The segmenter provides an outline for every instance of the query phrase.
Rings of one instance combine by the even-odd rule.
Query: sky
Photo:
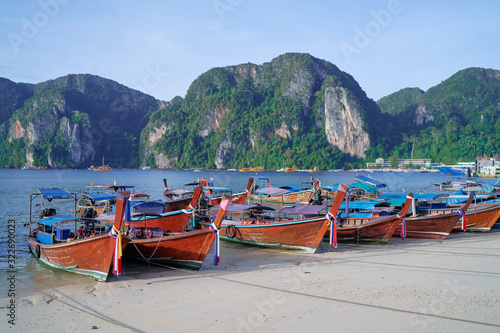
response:
[[[353,76],[370,98],[376,100],[407,87],[417,87],[425,91],[445,80],[460,70],[471,67],[490,68],[500,70],[500,1],[492,0],[465,1],[405,0],[311,1],[286,0],[267,1],[257,0],[146,0],[142,1],[86,0],[7,0],[0,3],[0,76],[16,82],[37,83],[71,74],[87,73],[102,76],[166,101],[176,96],[184,97],[191,83],[208,69],[246,63],[263,64],[285,53],[296,52],[306,53],[334,64],[341,70]]]

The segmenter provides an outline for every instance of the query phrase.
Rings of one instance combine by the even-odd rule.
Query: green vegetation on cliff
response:
[[[420,95],[411,90],[403,90],[380,100],[378,104],[384,112],[396,111],[398,121],[405,125],[400,132],[400,139],[393,149],[387,152],[388,156],[396,154],[403,158],[410,158],[413,146],[413,158],[428,158],[446,163],[454,163],[458,161],[470,161],[479,156],[493,156],[499,154],[500,150],[500,71],[488,69],[470,68],[458,72],[446,80]],[[397,101],[406,101],[401,103]]]

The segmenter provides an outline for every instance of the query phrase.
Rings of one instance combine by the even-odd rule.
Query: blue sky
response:
[[[446,79],[461,69],[476,67],[499,69],[500,53],[500,1],[472,1],[393,0],[379,1],[322,1],[200,0],[196,1],[148,0],[140,1],[80,0],[3,1],[0,6],[0,76],[16,82],[37,83],[69,74],[88,73],[105,77],[163,100],[169,100],[178,95],[184,97],[191,82],[210,68],[248,63],[263,64],[286,52],[303,52],[331,62],[355,78],[369,97],[375,100],[406,87],[417,87],[426,90]]]

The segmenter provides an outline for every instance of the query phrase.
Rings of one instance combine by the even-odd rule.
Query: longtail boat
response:
[[[356,217],[351,217],[339,218],[340,221],[337,224],[337,241],[351,241],[377,243],[386,243],[395,232],[401,220],[406,214],[410,206],[413,193],[408,193],[405,203],[398,215],[391,215],[385,216],[364,218]]]
[[[285,217],[266,217],[265,215],[252,217],[254,215],[256,208],[245,205],[234,205],[230,207],[230,212],[236,212],[236,216],[234,219],[228,218],[223,221],[221,227],[221,238],[231,241],[247,244],[268,247],[278,247],[288,249],[293,249],[310,253],[314,253],[322,240],[323,236],[328,228],[330,222],[325,215],[312,217],[293,219]],[[337,194],[329,212],[332,216],[336,214],[346,194],[346,187],[341,184],[342,190]],[[242,210],[249,210],[252,214],[245,218],[242,214]],[[199,222],[202,228],[208,228],[210,224],[206,222]]]
[[[465,213],[465,227],[461,221],[458,221],[453,230],[459,230],[473,232],[488,232],[500,217],[500,203],[480,203],[478,204],[470,205]],[[449,206],[440,207],[437,205],[433,206],[425,207],[419,207],[419,213],[426,216],[428,215],[439,214],[460,213],[460,207],[454,206],[455,207]]]
[[[123,252],[124,257],[150,262],[160,263],[177,267],[182,267],[194,269],[199,269],[205,259],[220,228],[221,223],[225,216],[228,208],[230,204],[230,200],[223,200],[215,220],[208,229],[201,229],[177,233],[162,234],[160,229],[157,235],[153,227],[153,233],[151,238],[142,238],[135,235],[130,235],[130,242]],[[217,254],[219,245],[217,240],[215,252]],[[217,255],[216,259],[219,260]]]
[[[319,185],[319,180],[313,181],[312,180],[313,188],[309,188],[293,186],[282,186],[276,187],[271,185],[268,178],[262,177],[254,177],[254,183],[257,179],[266,182],[267,186],[258,187],[255,183],[250,193],[250,198],[253,203],[268,204],[278,204],[282,205],[299,204],[309,204],[318,198],[319,193],[318,189]]]
[[[405,218],[406,228],[406,237],[428,239],[439,239],[441,240],[446,239],[449,234],[460,221],[463,218],[461,214],[448,212],[450,213],[437,214],[424,216],[411,216]],[[473,195],[470,195],[468,201],[459,210],[466,212],[473,199]],[[401,226],[400,224],[393,235],[397,235],[401,233]]]
[[[49,266],[68,271],[89,276],[99,281],[106,281],[113,259],[119,248],[124,249],[127,243],[126,239],[122,239],[119,231],[121,226],[125,210],[126,201],[124,197],[128,197],[129,192],[122,192],[117,197],[117,211],[111,231],[102,228],[98,220],[51,214],[43,216],[34,224],[31,220],[31,208],[30,215],[29,233],[26,237],[31,251],[36,258]],[[64,189],[55,189],[39,189],[37,193],[32,194],[30,200],[30,208],[34,199],[38,197],[49,200],[60,199],[74,199],[76,208],[76,195],[70,193]]]
[[[231,198],[232,204],[243,204],[248,200],[250,188],[253,182],[253,177],[250,177],[248,181],[247,186],[245,192],[233,194],[231,189],[221,188],[215,188],[208,185],[208,182],[206,182],[207,196],[210,202],[210,205],[216,205],[220,204],[222,197]]]
[[[194,191],[183,189],[169,189],[167,184],[167,180],[163,179],[164,184],[165,188],[163,195],[165,200],[165,212],[168,212],[188,208],[189,205],[193,198]],[[200,186],[204,186],[203,182]]]

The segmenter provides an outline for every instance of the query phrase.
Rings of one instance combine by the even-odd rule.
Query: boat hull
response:
[[[195,269],[199,269],[209,251],[215,236],[209,229],[202,229],[166,236],[160,238],[142,239],[131,239],[130,242],[123,252],[124,257],[142,261],[149,261],[176,267]]]
[[[377,243],[387,243],[390,238],[394,233],[400,221],[396,216],[390,216],[386,217],[381,217],[368,219],[359,225],[351,225],[343,224],[337,226],[337,240],[340,242],[350,242],[354,241],[358,242]],[[343,223],[347,222],[343,219],[342,219]]]
[[[276,222],[257,224],[243,225],[239,222],[229,220],[225,220],[221,226],[221,230],[220,234],[222,239],[247,244],[268,247],[276,247],[297,250],[310,253],[314,253],[319,245],[328,227],[324,217],[319,217],[310,219],[291,221]],[[202,227],[207,228],[208,224],[202,224]]]
[[[471,205],[466,213],[466,231],[473,232],[488,232],[492,228],[495,223],[500,217],[500,203],[495,203],[491,204],[478,204],[477,206]],[[420,210],[421,213],[426,214],[443,214],[453,212],[457,212],[457,208],[446,208],[444,209],[438,209]],[[459,219],[454,228],[456,231],[462,230],[462,219]]]
[[[486,204],[478,205],[475,210],[474,207],[470,207],[466,214],[466,231],[473,232],[488,232],[493,226],[500,217],[500,203],[494,203],[492,204]],[[461,230],[462,226],[462,222],[460,220],[455,227],[456,230]]]
[[[186,198],[168,201],[165,201],[165,207],[164,212],[169,212],[177,210],[186,209],[189,205],[193,197],[188,197]]]
[[[405,218],[406,230],[406,237],[412,238],[431,239],[438,239],[442,240],[447,238],[449,234],[461,219],[460,215],[452,214],[439,214],[435,215],[414,217],[409,217]],[[400,235],[401,229],[401,224],[399,224],[394,234],[394,237]]]
[[[111,265],[114,251],[115,239],[107,234],[94,236],[79,240],[76,240],[64,243],[58,243],[50,245],[42,244],[36,241],[36,236],[27,236],[29,247],[32,253],[42,262],[52,267],[75,273],[89,276],[98,281],[106,281]],[[127,241],[122,237],[122,248],[125,248]]]

